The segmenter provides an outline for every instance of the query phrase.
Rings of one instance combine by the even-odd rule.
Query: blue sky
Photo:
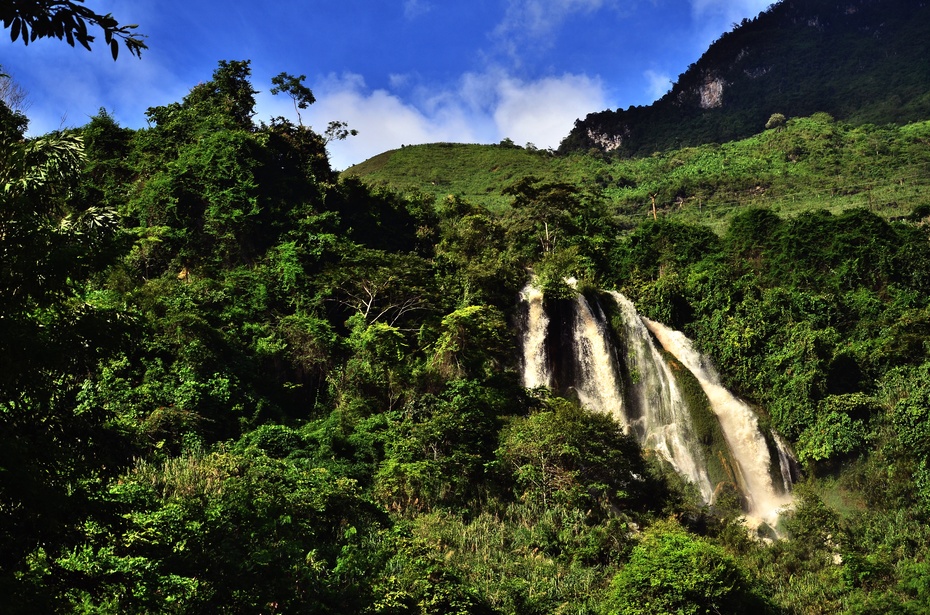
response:
[[[743,18],[758,15],[772,0],[333,0],[260,2],[239,0],[136,0],[129,2],[86,0],[86,5],[99,13],[111,12],[122,24],[138,23],[149,47],[138,60],[124,51],[115,63],[102,43],[91,52],[56,41],[36,41],[27,47],[0,36],[0,64],[28,94],[32,134],[83,124],[103,106],[124,126],[145,127],[145,109],[180,100],[193,85],[209,79],[219,60],[252,60],[253,87],[259,91],[256,120],[282,115],[296,119],[290,100],[268,95],[271,77],[282,71],[305,76],[318,101],[302,117],[321,132],[331,120],[347,121],[360,135],[329,147],[334,168],[341,169],[399,145],[441,141],[495,143],[506,137],[521,145],[531,142],[541,148],[556,148],[578,118],[590,112],[652,103],[717,38]]]

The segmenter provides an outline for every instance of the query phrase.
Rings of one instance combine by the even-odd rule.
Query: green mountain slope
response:
[[[558,176],[562,163],[545,151],[529,151],[517,146],[439,143],[427,145],[410,146],[380,154],[343,172],[343,177],[358,177],[370,185],[383,186],[404,193],[423,193],[440,197],[450,194],[463,197],[471,202],[495,209],[507,203],[500,193],[503,187],[527,176]]]
[[[826,208],[836,212],[855,207],[866,207],[886,218],[904,215],[913,207],[930,201],[930,122],[919,122],[900,127],[853,126],[822,114],[788,120],[783,127],[770,129],[740,141],[679,149],[646,157],[623,159],[582,155],[556,156],[511,147],[439,144],[408,147],[386,153],[345,171],[344,175],[358,177],[366,183],[408,193],[426,194],[440,199],[450,194],[497,211],[508,206],[512,199],[502,191],[527,175],[546,181],[568,183],[608,201],[612,214],[630,226],[652,216],[652,203],[655,196],[656,214],[710,225],[720,231],[734,214],[750,205],[767,207],[785,216],[809,209]]]
[[[799,117],[823,111],[852,123],[900,124],[930,117],[930,3],[909,0],[782,0],[754,19],[745,21],[715,41],[703,56],[680,77],[669,93],[652,105],[592,113],[578,122],[560,146],[560,152],[599,150],[626,155],[638,155],[709,142],[724,142],[757,133],[773,113]]]

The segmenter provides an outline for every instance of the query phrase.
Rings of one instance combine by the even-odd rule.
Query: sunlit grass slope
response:
[[[854,126],[838,122],[825,113],[807,117],[788,120],[785,125],[740,141],[687,148],[641,158],[617,159],[578,154],[559,158],[548,152],[501,145],[436,144],[413,146],[387,152],[346,170],[344,174],[358,176],[367,183],[384,185],[405,193],[420,192],[442,197],[452,194],[494,210],[507,206],[511,200],[500,191],[530,174],[546,181],[571,183],[581,190],[599,194],[613,205],[615,215],[633,225],[653,215],[653,199],[657,216],[673,216],[722,230],[732,215],[748,205],[767,207],[785,217],[807,210],[824,208],[837,212],[861,206],[887,218],[907,214],[915,205],[930,204],[930,121],[898,127]]]
[[[371,184],[383,184],[403,193],[422,192],[442,197],[451,194],[463,197],[467,200],[495,209],[508,204],[510,199],[500,194],[502,188],[524,177],[532,175],[549,178],[558,176],[558,169],[563,164],[548,152],[539,150],[528,150],[517,146],[439,143],[402,148],[386,152],[348,169],[342,174],[358,176]]]

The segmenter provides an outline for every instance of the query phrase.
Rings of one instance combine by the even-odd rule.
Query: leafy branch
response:
[[[90,44],[97,40],[88,31],[88,26],[99,27],[103,31],[105,43],[109,45],[114,61],[119,55],[119,40],[122,40],[131,54],[141,58],[141,51],[148,48],[143,41],[144,36],[134,32],[138,24],[122,25],[110,14],[99,14],[82,5],[84,0],[7,0],[0,4],[0,18],[5,28],[10,29],[11,41],[21,39],[25,45],[40,38],[55,38],[66,41],[73,47],[78,43],[86,49],[91,50]]]
[[[52,135],[20,143],[7,143],[5,152],[0,155],[0,193],[3,199],[17,198],[28,191],[33,192],[46,191],[48,196],[67,189],[75,176],[75,169],[79,169],[85,158],[83,147],[83,141],[80,136],[63,134],[65,135]]]

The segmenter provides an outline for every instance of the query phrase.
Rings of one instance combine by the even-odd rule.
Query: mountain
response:
[[[699,60],[685,71],[667,94],[651,105],[592,113],[578,122],[560,146],[560,153],[595,149],[627,157],[706,143],[721,143],[758,133],[774,113],[794,117],[823,112],[854,124],[901,124],[930,117],[930,3],[924,0],[781,0],[752,20],[747,19],[714,42]]]

